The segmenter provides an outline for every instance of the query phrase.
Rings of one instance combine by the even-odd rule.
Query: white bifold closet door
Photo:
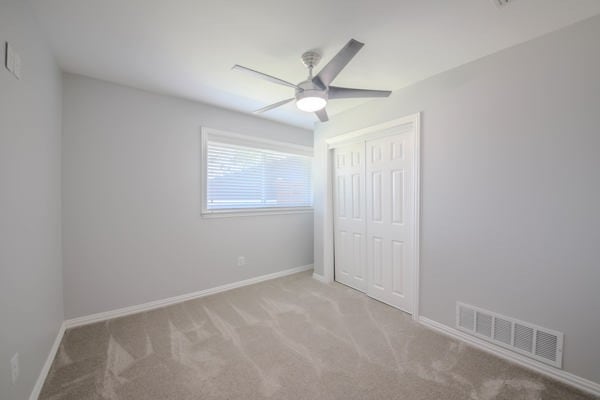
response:
[[[414,182],[413,178],[414,136],[410,133],[403,133],[365,141],[335,149],[334,159],[335,163],[334,202],[335,279],[339,282],[365,292],[372,297],[412,314],[412,295],[413,263],[412,256],[415,244],[413,233]]]

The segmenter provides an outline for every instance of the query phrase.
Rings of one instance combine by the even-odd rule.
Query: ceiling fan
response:
[[[308,79],[297,84],[297,85],[264,73],[239,65],[234,65],[232,69],[246,72],[274,83],[295,88],[295,97],[283,100],[254,111],[256,113],[262,113],[281,106],[295,100],[297,108],[306,112],[314,112],[322,123],[329,120],[325,107],[328,100],[351,98],[361,98],[388,97],[392,91],[359,89],[330,86],[333,81],[365,44],[351,39],[329,62],[317,75],[313,77],[313,69],[319,62],[321,58],[319,53],[312,51],[305,52],[302,56],[302,61],[309,71]]]

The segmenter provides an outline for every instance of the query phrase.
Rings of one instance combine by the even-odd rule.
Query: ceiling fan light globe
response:
[[[297,100],[296,105],[299,110],[306,112],[315,112],[320,110],[324,108],[327,103],[326,99],[319,97],[304,97]]]

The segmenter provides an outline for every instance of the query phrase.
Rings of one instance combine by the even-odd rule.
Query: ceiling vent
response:
[[[492,0],[495,5],[499,7],[504,7],[512,3],[515,0]]]
[[[462,303],[457,302],[456,319],[457,329],[490,342],[558,368],[562,368],[562,354],[564,338],[563,333],[518,320]]]

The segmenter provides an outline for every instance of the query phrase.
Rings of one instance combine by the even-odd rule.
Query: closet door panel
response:
[[[412,155],[408,150],[412,148],[412,136],[408,134],[400,134],[366,141],[366,198],[367,202],[366,225],[368,283],[367,292],[369,296],[392,305],[408,312],[412,312],[410,292],[410,270],[409,249],[413,246],[411,213],[413,205],[413,185],[411,181]]]
[[[334,153],[334,223],[335,280],[358,290],[365,292],[367,288],[366,279],[366,246],[365,235],[366,231],[365,206],[365,171],[364,142],[336,148]]]

